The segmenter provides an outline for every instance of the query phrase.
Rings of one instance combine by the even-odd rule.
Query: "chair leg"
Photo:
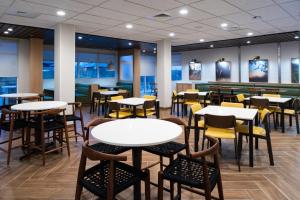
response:
[[[274,128],[277,129],[276,119],[275,112],[273,112],[273,118]]]
[[[241,159],[241,155],[243,142],[243,135],[241,134],[239,134],[238,139],[238,153],[239,159]]]
[[[161,171],[159,172],[158,173],[158,200],[163,200],[163,175]]]
[[[170,181],[170,199],[173,200],[174,198],[174,182]],[[173,157],[170,157],[170,161],[169,159],[170,165],[173,160],[174,160]]]
[[[181,184],[179,183],[177,183],[177,199],[180,200],[181,200]]]
[[[238,167],[239,172],[240,170],[240,162],[238,154],[238,149],[237,138],[235,138],[234,141],[235,155]]]
[[[10,130],[9,133],[8,145],[7,156],[7,165],[11,164],[10,163],[10,158],[12,146],[13,136],[13,130]]]
[[[73,121],[74,132],[75,136],[75,141],[77,144],[77,140],[78,138],[77,137],[78,133],[77,132],[76,121]]]
[[[269,161],[271,166],[274,166],[273,154],[272,149],[271,140],[270,136],[266,138],[267,142],[267,145],[269,157]]]
[[[219,175],[217,183],[219,198],[219,200],[224,200],[224,196],[223,191],[222,182],[221,175]]]
[[[70,152],[69,139],[68,130],[66,129],[64,129],[66,141],[66,144],[68,153],[68,157],[70,157]]]
[[[85,136],[84,127],[84,123],[82,117],[80,121],[81,125],[81,128],[83,140],[85,141]]]
[[[289,115],[289,125],[292,126],[292,115]]]
[[[45,134],[42,130],[41,132],[41,138],[42,152],[43,166],[45,166],[45,147],[46,149],[45,144],[46,146],[45,141],[45,135],[43,134]]]
[[[204,145],[205,141],[205,136],[203,134],[202,141],[202,150],[204,150],[204,147],[205,143]]]
[[[76,200],[80,200],[83,187],[77,182],[76,188],[75,199]]]
[[[296,124],[297,134],[299,134],[300,132],[299,125],[299,121],[298,114],[296,114],[295,117]]]
[[[259,147],[258,139],[259,138],[255,137],[255,149],[258,149]]]
[[[163,158],[164,157],[160,156],[160,171],[163,171]]]
[[[145,179],[145,200],[149,200],[151,199],[150,190],[150,173],[148,169],[146,169],[146,173],[147,175]]]

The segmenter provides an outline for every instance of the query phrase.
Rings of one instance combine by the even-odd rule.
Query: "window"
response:
[[[148,55],[142,54],[141,59],[141,67],[140,86],[140,92],[141,96],[145,95],[145,94],[149,95],[153,95],[155,87],[155,78],[157,62],[156,55]]]
[[[182,58],[181,54],[173,54],[172,57],[172,68],[171,73],[172,81],[175,81],[182,80]]]
[[[131,55],[127,55],[125,56],[120,56],[120,80],[125,81],[133,81],[133,56]]]

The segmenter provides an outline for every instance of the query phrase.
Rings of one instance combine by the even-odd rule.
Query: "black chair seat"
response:
[[[66,121],[78,121],[79,120],[80,122],[81,118],[75,115],[66,115]],[[61,116],[62,118],[64,117],[62,116]]]
[[[119,154],[129,150],[130,148],[128,147],[124,147],[112,145],[107,144],[103,143],[97,143],[92,145],[89,147],[96,151],[109,154]]]
[[[26,121],[22,119],[18,119],[14,121],[14,122],[13,130],[22,129],[20,128],[25,128],[27,125]],[[1,130],[10,131],[10,121],[5,121],[7,122],[2,122],[1,127],[0,126]]]
[[[98,196],[106,199],[107,193],[107,186],[108,182],[110,161],[105,161],[85,171],[83,177],[80,181],[80,184],[88,190]],[[118,162],[114,162],[115,171],[114,182],[114,194],[117,194],[131,186],[135,183],[142,180],[147,176],[144,172],[124,163]]]
[[[64,123],[63,121],[59,120],[50,120],[52,121],[44,122],[44,130],[45,132],[52,131],[59,129],[61,129],[65,128]],[[39,122],[31,122],[30,125],[31,128],[40,129],[41,129],[41,123]]]
[[[201,160],[192,159],[185,156],[180,155],[178,158],[173,161],[170,165],[166,167],[163,173],[164,178],[169,180],[171,181],[178,182],[185,185],[201,189],[205,188],[203,173],[203,161]],[[209,166],[208,164],[208,171],[211,191],[214,187],[216,185],[219,174],[219,171],[214,167],[210,164]]]
[[[169,157],[180,152],[181,151],[186,148],[186,145],[184,144],[179,143],[175,142],[168,142],[168,143],[152,146],[145,147],[142,149],[153,154],[160,155],[160,156]]]

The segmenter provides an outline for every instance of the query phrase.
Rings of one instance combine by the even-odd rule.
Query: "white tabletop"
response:
[[[61,101],[36,101],[38,102],[33,102],[23,103],[11,106],[12,111],[13,110],[24,111],[37,111],[42,110],[57,109],[64,108],[67,106],[67,102]]]
[[[257,96],[252,96],[251,98],[260,99],[267,99],[270,101],[268,102],[275,103],[285,103],[291,100],[291,98],[285,98],[277,97],[273,97]],[[247,101],[248,101],[250,100],[250,97],[244,99]]]
[[[194,94],[198,94],[200,96],[206,96],[208,92],[187,92],[181,91],[183,92],[179,92],[178,95],[180,96],[184,96],[185,93]]]
[[[9,94],[4,94],[0,95],[0,97],[5,98],[22,98],[35,97],[39,95],[38,93],[11,93]]]
[[[91,132],[92,136],[98,140],[104,143],[114,145],[132,147],[139,147],[156,145],[166,143],[174,140],[179,137],[182,132],[182,128],[178,125],[167,121],[156,119],[121,119],[101,124],[93,128]]]
[[[120,104],[126,105],[135,106],[143,105],[145,101],[149,100],[149,99],[134,97],[130,97],[132,98],[127,98],[116,100],[112,100],[112,102],[116,102]]]
[[[119,92],[117,91],[100,91],[100,94],[103,95],[107,95],[107,96],[119,94]]]
[[[230,107],[214,106],[208,106],[196,112],[195,114],[203,116],[203,115],[207,114],[224,116],[233,115],[238,119],[243,120],[253,120],[255,117],[258,111],[257,109],[241,108]]]

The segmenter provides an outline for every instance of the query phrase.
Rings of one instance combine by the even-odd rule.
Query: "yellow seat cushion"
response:
[[[123,111],[119,111],[119,118],[124,118],[132,116],[132,113],[130,112]],[[112,112],[114,113],[110,113],[109,116],[112,118],[117,118],[117,112]]]
[[[295,110],[291,109],[284,109],[284,114],[295,115]]]
[[[204,128],[204,120],[199,120],[198,123],[198,127],[200,128]]]
[[[197,101],[185,101],[184,104],[189,105],[199,104],[199,102]]]
[[[227,139],[235,139],[236,137],[233,129],[216,128],[212,127],[208,127],[206,131],[205,130],[205,135],[208,136],[216,138]]]
[[[236,124],[237,126],[240,125],[244,124],[244,121],[242,120],[236,120]]]
[[[156,115],[154,114],[156,114],[155,110],[151,109],[147,109],[149,110],[146,110],[146,116]],[[137,109],[136,115],[140,117],[144,117],[144,110],[143,109],[139,109],[138,111]]]
[[[256,135],[262,136],[266,136],[266,132],[264,128],[256,126],[254,126],[253,129],[253,134]],[[236,127],[236,131],[239,132],[247,134],[249,134],[249,126],[247,125],[241,125]]]

